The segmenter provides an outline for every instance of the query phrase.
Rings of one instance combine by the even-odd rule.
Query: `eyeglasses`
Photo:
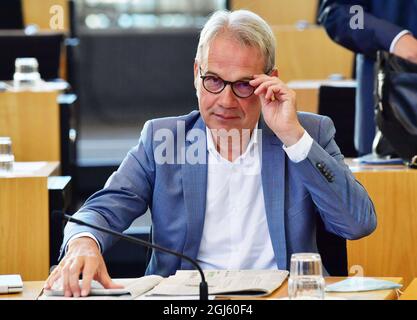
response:
[[[203,82],[203,87],[209,92],[214,94],[218,94],[222,92],[226,86],[230,84],[233,92],[237,97],[242,98],[247,98],[253,94],[255,90],[255,87],[251,86],[248,81],[243,80],[239,80],[234,82],[226,81],[219,77],[214,75],[202,75],[201,67],[199,67],[200,73],[200,77]]]

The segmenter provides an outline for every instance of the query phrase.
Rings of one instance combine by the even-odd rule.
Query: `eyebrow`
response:
[[[249,81],[254,79],[255,78],[251,77],[247,76],[249,77],[244,77],[235,81],[231,81],[233,82],[244,81]],[[209,70],[204,74],[206,75],[208,74],[216,76],[224,80],[223,78],[216,73]]]

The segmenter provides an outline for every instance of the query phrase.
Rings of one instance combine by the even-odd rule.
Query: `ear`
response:
[[[198,75],[198,63],[196,59],[195,58],[194,65],[194,83],[195,89],[197,89]]]
[[[271,71],[270,75],[272,76],[279,77],[279,72],[277,68],[275,68]]]

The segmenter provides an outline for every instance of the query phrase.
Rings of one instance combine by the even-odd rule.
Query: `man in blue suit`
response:
[[[412,35],[417,33],[417,0],[324,0],[320,9],[319,22],[323,24],[331,38],[341,45],[357,53],[356,68],[356,74],[358,83],[356,101],[355,132],[355,146],[360,155],[371,153],[373,141],[375,136],[374,103],[373,91],[374,85],[374,66],[377,50],[383,50],[388,51],[401,57],[417,63],[417,39]]]
[[[111,176],[102,190],[93,195],[75,215],[85,221],[119,231],[127,229],[132,222],[150,208],[152,214],[153,242],[197,259],[203,269],[288,269],[291,255],[297,252],[317,252],[316,233],[316,218],[320,215],[328,231],[347,239],[358,239],[371,233],[376,227],[376,217],[373,205],[364,188],[355,180],[334,140],[335,129],[330,118],[304,113],[297,113],[295,93],[280,80],[275,65],[275,38],[268,24],[252,12],[242,10],[234,12],[218,11],[209,19],[201,33],[194,66],[195,85],[200,109],[183,116],[151,120],[145,124],[138,145],[131,150],[117,171]],[[69,223],[66,227],[62,250],[63,259],[44,284],[47,289],[60,281],[66,296],[83,296],[89,293],[91,280],[96,279],[107,288],[117,288],[108,275],[101,253],[111,245],[112,237],[88,228]],[[146,273],[167,276],[175,273],[179,269],[192,269],[191,264],[174,256],[154,251]],[[78,280],[81,272],[84,277],[81,289]]]

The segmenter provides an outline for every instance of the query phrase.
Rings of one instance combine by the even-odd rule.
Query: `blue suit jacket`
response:
[[[258,127],[262,130],[262,181],[267,219],[277,266],[281,269],[288,269],[291,254],[297,252],[317,252],[316,237],[316,216],[320,214],[328,231],[348,239],[356,239],[370,234],[376,228],[376,217],[372,203],[363,187],[356,181],[349,169],[343,162],[343,157],[333,138],[335,130],[331,120],[327,117],[304,113],[299,113],[300,122],[313,138],[314,142],[307,158],[299,163],[294,163],[288,159],[282,147],[282,143],[272,132],[261,119]],[[178,123],[185,127],[186,136],[193,129],[199,129],[204,141],[204,157],[207,161],[206,136],[205,123],[197,110],[185,116],[152,120],[146,123],[137,146],[130,151],[118,169],[109,179],[103,189],[89,198],[75,216],[89,222],[120,231],[127,229],[133,220],[147,211],[148,205],[152,213],[153,242],[196,259],[202,236],[206,202],[207,174],[207,164],[178,163],[174,164],[158,164],[155,160],[155,149],[164,142],[155,142],[154,133],[161,129],[167,129],[171,131],[176,140]],[[159,274],[165,276],[172,274],[178,269],[193,269],[190,264],[174,256],[154,251],[146,274]],[[112,237],[85,227],[72,224],[68,224],[65,230],[64,247],[69,238],[77,233],[87,231],[92,232],[98,240],[104,250],[112,244]],[[185,137],[180,134],[177,141],[185,143],[186,152],[196,150],[193,141],[185,141]],[[334,179],[326,178],[316,165],[319,163],[326,166]]]
[[[389,51],[391,43],[397,34],[406,28],[417,36],[417,0],[324,0],[320,10],[319,21],[326,29],[329,36],[337,43],[359,54],[357,57],[356,72],[358,83],[355,122],[355,146],[360,154],[371,153],[373,139],[375,135],[374,102],[373,90],[374,86],[374,64],[377,50]],[[365,12],[364,21],[364,29],[351,29],[349,23],[353,15],[348,11],[352,5],[359,5],[363,7]]]

